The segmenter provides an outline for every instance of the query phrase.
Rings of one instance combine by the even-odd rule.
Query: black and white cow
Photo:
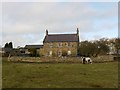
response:
[[[90,64],[88,63],[92,64],[92,62],[91,58],[87,57],[80,57],[82,58],[82,62],[83,64],[87,63]]]

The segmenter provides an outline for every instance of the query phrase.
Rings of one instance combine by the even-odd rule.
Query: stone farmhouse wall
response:
[[[63,52],[67,52],[68,55],[68,52],[70,56],[76,56],[77,55],[77,51],[78,43],[76,42],[50,42],[48,43],[44,43],[43,49],[42,47],[40,50],[40,55],[45,56],[61,56]]]

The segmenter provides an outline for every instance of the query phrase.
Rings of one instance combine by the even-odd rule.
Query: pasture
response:
[[[114,62],[96,63],[91,64],[73,63],[26,63],[14,62],[10,62],[6,61],[3,57],[2,68],[2,87],[5,88],[117,88],[118,86],[118,62]]]

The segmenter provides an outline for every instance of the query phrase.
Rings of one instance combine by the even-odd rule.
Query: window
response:
[[[70,42],[68,42],[68,47],[70,47]]]
[[[58,47],[62,47],[62,43],[59,42],[58,45]]]
[[[67,46],[67,43],[65,43],[65,46]]]
[[[68,54],[69,55],[71,55],[71,51],[69,49]]]
[[[74,44],[71,46],[74,47]]]
[[[51,43],[49,45],[51,49],[53,47],[53,43]]]
[[[52,51],[49,51],[48,54],[50,57],[52,55]]]
[[[62,52],[60,51],[58,51],[58,57],[62,56]]]

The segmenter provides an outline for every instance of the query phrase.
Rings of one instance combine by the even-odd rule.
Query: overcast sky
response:
[[[5,43],[8,42],[12,41],[14,46],[15,47],[19,46],[23,46],[31,44],[42,44],[45,34],[45,30],[48,29],[48,33],[50,34],[57,33],[61,34],[68,33],[76,33],[76,29],[79,28],[80,32],[80,39],[81,41],[86,40],[92,40],[99,39],[104,37],[111,38],[118,37],[118,3],[116,2],[2,2],[2,23],[2,32],[0,35],[2,39],[1,44],[2,42],[1,46],[4,46]]]

